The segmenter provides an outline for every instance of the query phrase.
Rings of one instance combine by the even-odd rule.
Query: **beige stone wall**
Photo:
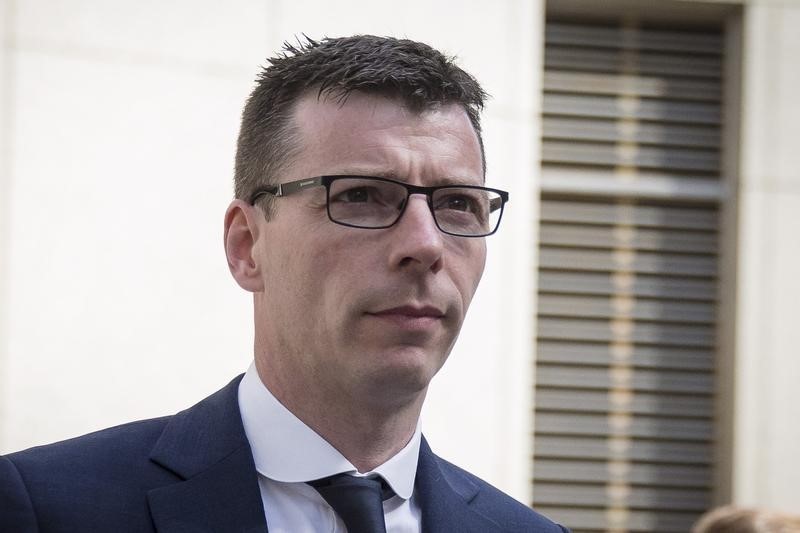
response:
[[[252,77],[252,66],[262,59],[266,6],[242,0],[215,11],[214,2],[112,3],[89,1],[7,1],[5,48],[10,66],[5,82],[11,96],[4,103],[8,115],[6,203],[10,208],[4,213],[6,284],[2,297],[7,333],[1,340],[4,370],[0,392],[3,451],[66,437],[130,419],[172,412],[220,385],[247,363],[248,300],[227,283],[220,236],[221,215],[231,194],[229,186],[238,115]]]
[[[733,498],[735,502],[795,510],[800,509],[800,364],[800,205],[800,27],[800,3],[793,1],[753,1],[745,5],[743,31],[743,74],[738,236],[739,242],[734,421],[734,471]]]
[[[6,380],[6,359],[3,339],[7,338],[7,294],[8,290],[7,269],[8,262],[7,253],[7,245],[10,221],[9,213],[11,204],[9,195],[10,183],[9,169],[10,165],[10,141],[9,136],[11,113],[10,94],[11,80],[10,71],[11,67],[10,62],[9,23],[11,7],[8,0],[0,0],[0,388]],[[3,420],[8,407],[4,401],[0,400],[0,421]],[[2,432],[3,426],[0,422],[0,440],[2,440]]]

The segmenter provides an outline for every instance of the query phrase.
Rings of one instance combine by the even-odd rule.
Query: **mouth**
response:
[[[445,318],[445,313],[434,306],[421,306],[408,305],[384,309],[379,311],[365,313],[369,316],[377,318],[390,323],[399,328],[406,329],[427,329],[437,325]]]

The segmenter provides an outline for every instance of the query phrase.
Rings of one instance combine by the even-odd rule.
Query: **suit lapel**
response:
[[[497,524],[473,510],[469,503],[479,494],[480,488],[446,463],[433,454],[424,437],[421,444],[419,462],[415,484],[422,515],[422,533],[448,533],[456,531],[460,533],[489,533],[501,530]]]
[[[160,533],[219,532],[263,533],[268,531],[251,450],[243,429],[238,403],[239,376],[223,389],[192,407],[172,417],[152,451],[149,459],[178,476],[181,481],[148,491],[148,501],[155,529]],[[488,533],[500,531],[498,525],[473,509],[470,505],[481,489],[457,470],[433,454],[424,438],[421,444],[415,487],[421,509],[423,533]]]
[[[155,528],[160,533],[199,532],[267,532],[267,526],[251,451],[244,432],[238,405],[238,386],[241,375],[223,389],[196,405],[174,416],[167,425],[151,453],[151,460],[179,476],[183,481],[148,491],[148,501]]]

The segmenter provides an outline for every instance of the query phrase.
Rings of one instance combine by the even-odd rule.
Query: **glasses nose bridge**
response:
[[[438,222],[436,219],[436,215],[433,206],[432,196],[435,192],[435,188],[424,187],[405,183],[407,184],[401,184],[404,186],[406,193],[406,200],[400,213],[395,223],[398,223],[404,216],[412,196],[419,195],[424,196],[426,203],[434,224],[438,227]]]
[[[402,184],[406,191],[406,205],[410,199],[412,195],[420,195],[425,196],[427,204],[431,210],[432,215],[433,213],[432,196],[437,188],[433,187],[426,187],[406,183]]]

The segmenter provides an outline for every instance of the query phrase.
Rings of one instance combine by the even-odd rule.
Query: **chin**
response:
[[[430,351],[417,347],[407,347],[382,356],[380,365],[374,371],[370,381],[385,390],[392,390],[399,393],[404,392],[411,394],[424,392],[432,379],[442,366],[446,357],[442,356],[434,357]]]

